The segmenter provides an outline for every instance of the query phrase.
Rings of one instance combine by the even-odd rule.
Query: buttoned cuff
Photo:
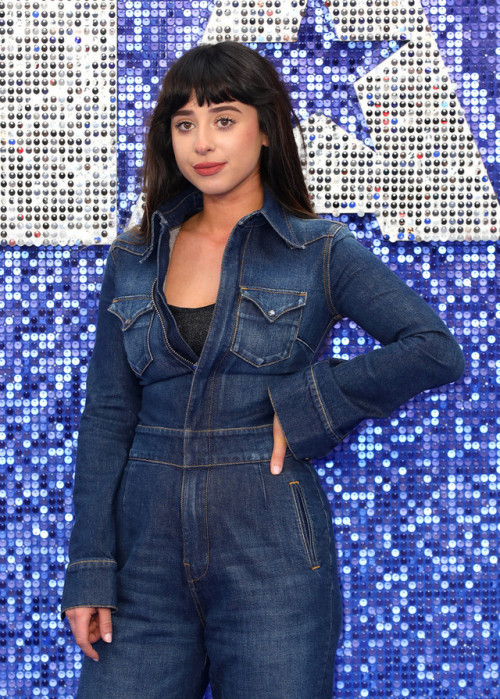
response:
[[[332,429],[331,421],[317,387],[317,381],[313,371],[324,362],[319,362],[299,372],[285,376],[280,376],[273,385],[268,387],[268,393],[285,435],[289,448],[297,459],[311,458],[321,458],[328,454],[343,438]]]
[[[63,621],[67,609],[77,607],[106,607],[117,610],[116,579],[116,562],[111,559],[89,559],[70,563],[66,571],[64,587],[61,605],[61,617]]]

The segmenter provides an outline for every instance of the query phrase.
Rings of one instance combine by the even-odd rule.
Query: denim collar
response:
[[[152,251],[156,246],[161,235],[166,228],[174,228],[181,225],[187,218],[203,208],[203,195],[196,187],[191,186],[159,206],[152,215],[152,222],[151,239],[142,256],[142,261],[148,258]],[[241,219],[237,225],[242,225],[251,220],[254,225],[262,225],[267,222],[276,233],[291,247],[304,247],[297,237],[294,232],[294,225],[298,224],[300,220],[295,217],[283,207],[267,187],[264,187],[264,200],[262,208],[248,214]]]

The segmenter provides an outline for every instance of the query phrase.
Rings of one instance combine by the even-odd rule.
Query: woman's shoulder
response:
[[[303,218],[287,212],[286,216],[288,225],[294,236],[300,244],[305,245],[319,238],[330,237],[334,237],[338,238],[353,235],[348,226],[341,221],[322,218]]]
[[[148,245],[144,237],[140,231],[139,226],[135,225],[126,229],[113,240],[109,251],[113,253],[116,251],[121,249],[136,255],[143,255],[147,249]]]
[[[150,296],[152,286],[155,280],[156,272],[156,259],[148,254],[150,247],[140,232],[138,227],[129,227],[116,237],[111,245],[108,256],[109,268],[114,280],[114,312],[118,313],[122,306],[116,303],[117,299],[123,299],[124,309],[127,313],[132,309],[141,308]],[[147,264],[140,264],[146,261],[150,262]]]

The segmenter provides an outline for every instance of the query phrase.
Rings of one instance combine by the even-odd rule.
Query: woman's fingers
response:
[[[276,413],[275,412],[273,422],[273,450],[270,463],[271,471],[274,475],[280,474],[282,470],[287,446],[285,437]]]
[[[91,644],[93,644],[100,639],[101,635],[100,634],[98,616],[97,612],[91,616],[89,627],[89,640]]]
[[[100,635],[103,640],[108,643],[111,643],[112,639],[112,628],[111,609],[102,607],[98,609]]]
[[[86,656],[96,661],[99,661],[99,655],[94,649],[91,644],[90,635],[94,636],[93,629],[97,615],[97,609],[92,607],[82,607],[67,610],[66,615],[68,619],[76,642]]]

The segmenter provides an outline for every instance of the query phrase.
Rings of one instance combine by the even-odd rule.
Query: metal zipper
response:
[[[177,357],[184,363],[188,363],[192,367],[196,369],[197,365],[178,353],[173,348],[169,343],[165,326],[162,315],[160,313],[154,298],[154,289],[157,282],[157,277],[153,283],[151,291],[151,298],[152,302],[160,321],[162,328],[164,341],[166,345],[168,350]]]

